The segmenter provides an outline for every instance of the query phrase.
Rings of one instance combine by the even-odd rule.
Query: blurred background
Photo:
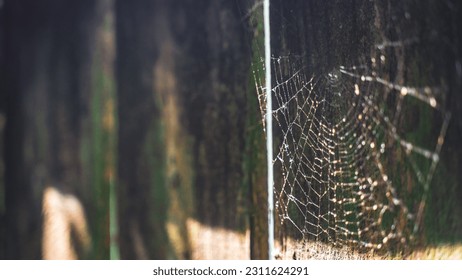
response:
[[[95,259],[121,258],[126,259],[250,258],[249,219],[256,213],[263,212],[265,193],[252,192],[252,185],[264,177],[264,171],[252,172],[264,164],[264,151],[256,147],[263,146],[258,106],[250,75],[251,37],[244,15],[249,3],[232,1],[116,1],[109,0],[60,1],[19,1],[1,2],[1,118],[0,257],[8,259],[37,259],[43,256],[43,240],[69,234],[52,228],[49,238],[42,229],[48,218],[67,225],[63,231],[69,231],[72,243],[80,243],[73,215],[53,217],[55,212],[74,212],[66,207],[68,198],[78,199],[85,211],[91,243],[90,250],[79,257]],[[51,199],[44,195],[46,187],[53,187]],[[253,209],[251,199],[257,200],[260,196],[264,199]],[[263,258],[265,250],[255,245],[259,253]],[[42,209],[48,205],[57,211]],[[264,225],[257,230],[264,232]],[[257,242],[266,243],[261,237]]]
[[[135,0],[89,0],[73,1],[51,0],[0,0],[0,259],[79,258],[94,259],[267,259],[266,166],[265,142],[254,73],[263,56],[262,2],[257,0],[205,0],[201,1]],[[371,23],[377,18],[387,19],[384,30],[408,28],[418,36],[433,31],[440,45],[419,45],[415,56],[402,58],[403,67],[418,69],[429,57],[431,71],[418,77],[428,84],[437,80],[448,88],[446,107],[452,114],[436,178],[433,182],[426,227],[422,239],[424,245],[459,244],[462,239],[462,155],[462,100],[461,31],[462,7],[458,1],[389,1],[374,11],[375,1],[294,1],[272,1],[272,25],[275,53],[302,53],[310,49],[310,66],[323,71],[364,57],[375,38]],[[417,12],[414,24],[399,21],[402,11],[424,6]]]

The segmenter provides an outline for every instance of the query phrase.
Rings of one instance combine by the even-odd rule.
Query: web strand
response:
[[[340,66],[329,73],[316,76],[307,76],[300,57],[292,56],[272,57],[273,87],[273,123],[275,131],[275,155],[273,161],[276,176],[274,190],[277,213],[282,233],[300,240],[312,240],[326,242],[335,245],[353,245],[363,248],[380,249],[392,246],[409,246],[420,229],[425,202],[439,158],[450,116],[437,99],[442,93],[441,88],[428,86],[422,88],[394,83],[378,75],[376,69],[370,70],[365,66],[344,67]],[[432,147],[424,147],[406,138],[407,134],[400,125],[404,106],[411,102],[418,103],[423,109],[433,111],[442,116],[442,122],[436,144]],[[413,190],[405,190],[395,166],[396,161],[411,169]],[[259,79],[260,73],[254,73],[263,118],[266,113],[264,87]],[[422,164],[417,164],[416,159],[426,162],[429,168],[422,171]],[[393,47],[392,43],[385,47]],[[391,94],[394,102],[390,102]]]

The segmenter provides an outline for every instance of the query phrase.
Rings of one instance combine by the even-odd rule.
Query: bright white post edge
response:
[[[264,0],[264,22],[265,44],[265,61],[266,105],[266,117],[267,163],[268,174],[267,181],[268,203],[268,252],[270,261],[274,259],[274,226],[273,203],[273,149],[272,126],[272,97],[271,93],[272,89],[271,82],[271,58],[270,35],[270,19],[269,0]]]

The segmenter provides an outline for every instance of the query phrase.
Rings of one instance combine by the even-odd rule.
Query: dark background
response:
[[[242,234],[250,230],[250,258],[266,258],[266,182],[264,139],[252,72],[252,62],[263,54],[257,46],[263,35],[261,25],[251,19],[258,18],[259,2],[216,0],[193,1],[141,0],[134,1],[104,0],[61,1],[4,0],[0,7],[0,259],[39,259],[41,235],[41,198],[44,187],[49,184],[77,196],[85,206],[92,238],[92,252],[84,258],[107,259],[119,251],[121,259],[182,259],[194,256],[187,220],[193,218],[203,225],[231,230]],[[446,105],[452,116],[437,177],[433,184],[426,233],[428,243],[459,242],[462,235],[461,205],[462,193],[462,150],[459,143],[462,138],[462,76],[461,69],[462,9],[460,1],[272,1],[272,54],[296,53],[304,56],[311,73],[328,72],[334,66],[363,63],[380,33],[391,39],[414,35],[421,39],[403,63],[409,79],[415,73],[405,67],[417,64],[430,71],[426,83],[444,83],[447,87]],[[412,14],[412,21],[403,21],[404,11]],[[378,17],[383,24],[378,27],[373,23]],[[172,237],[171,228],[180,233]],[[390,70],[391,80],[398,75]],[[224,244],[215,244],[218,251]]]

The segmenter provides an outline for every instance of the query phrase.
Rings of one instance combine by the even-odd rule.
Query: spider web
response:
[[[272,73],[274,81],[272,91],[274,135],[275,139],[274,178],[274,191],[280,234],[304,241],[310,240],[321,241],[337,245],[354,245],[362,248],[379,249],[408,246],[420,233],[427,196],[439,158],[450,116],[443,108],[444,90],[440,87],[429,86],[421,87],[394,83],[380,75],[388,65],[384,49],[403,45],[407,42],[386,42],[377,46],[377,51],[367,64],[348,67],[340,66],[326,74],[308,75],[303,56],[289,55],[272,58]],[[436,134],[429,131],[430,138],[422,142],[411,133],[418,112],[430,114],[438,127]],[[254,76],[264,124],[266,106],[264,80],[264,67],[254,67]]]

